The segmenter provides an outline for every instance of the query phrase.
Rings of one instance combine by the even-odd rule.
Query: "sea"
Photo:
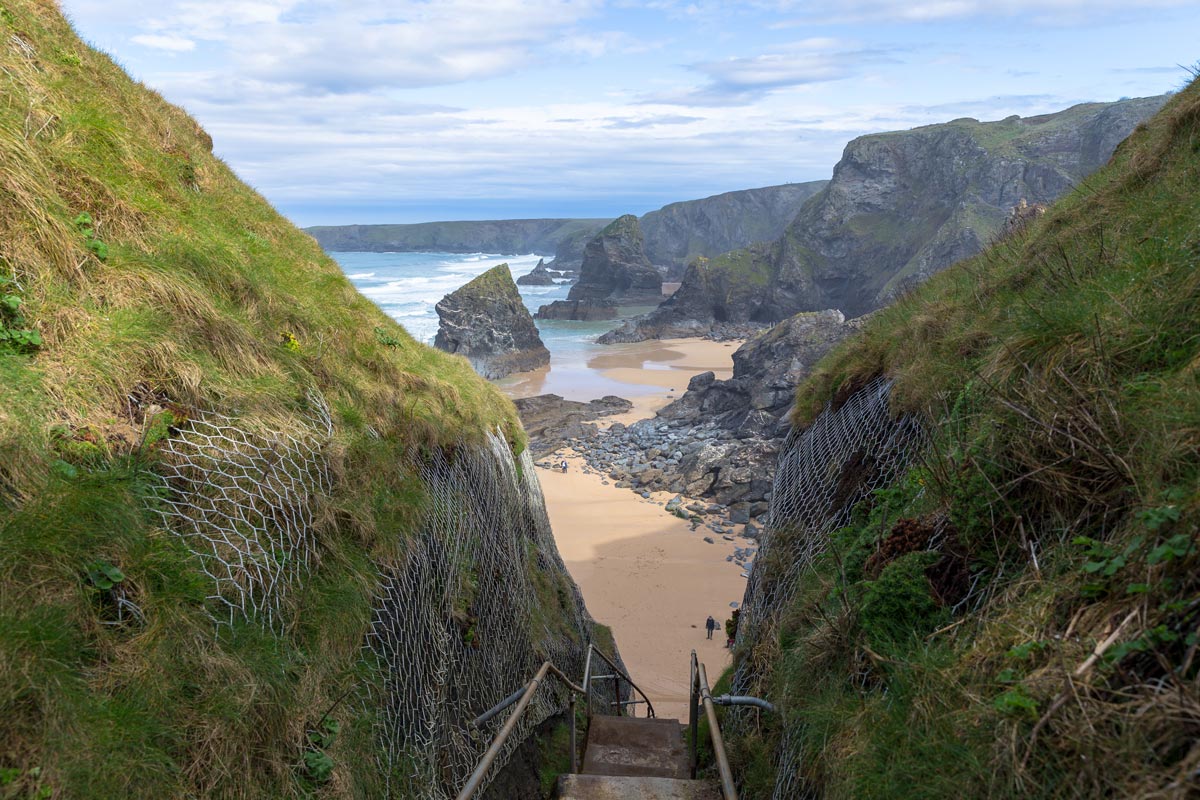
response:
[[[408,330],[414,338],[431,345],[439,327],[435,305],[441,298],[498,264],[508,263],[515,279],[531,272],[541,257],[535,254],[460,254],[425,252],[330,252],[357,289]],[[617,326],[618,320],[587,322],[552,320],[536,320],[540,335],[551,354],[550,369],[506,378],[498,383],[516,397],[552,392],[568,399],[588,400],[611,393],[627,398],[652,392],[653,388],[609,379],[588,362],[610,350],[596,343],[596,337]],[[564,282],[554,286],[518,286],[522,299],[532,314],[540,306],[567,297],[569,286]],[[621,309],[629,315],[650,309]]]

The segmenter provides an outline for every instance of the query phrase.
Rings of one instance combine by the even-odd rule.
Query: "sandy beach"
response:
[[[612,628],[632,678],[648,693],[659,717],[687,718],[689,652],[696,648],[713,682],[729,663],[722,623],[730,616],[732,602],[741,602],[745,581],[739,568],[725,558],[733,553],[735,543],[714,536],[715,543],[704,542],[705,530],[691,531],[688,523],[666,512],[662,506],[672,495],[660,494],[647,501],[632,491],[603,484],[601,475],[584,473],[582,460],[568,454],[569,471],[539,470],[557,545],[594,618]],[[587,366],[606,381],[628,385],[633,391],[618,394],[635,402],[634,410],[606,421],[630,422],[647,417],[682,393],[693,376],[712,369],[720,379],[732,374],[731,356],[738,344],[693,339],[615,345],[588,359]],[[710,614],[722,626],[708,641],[703,624]],[[520,396],[537,393],[534,380],[522,382]],[[569,399],[589,400],[596,396],[583,387]]]

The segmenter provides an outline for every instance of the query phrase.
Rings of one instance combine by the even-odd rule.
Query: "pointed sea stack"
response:
[[[550,270],[546,266],[544,259],[539,259],[538,263],[530,273],[522,276],[516,280],[517,285],[526,286],[551,286],[555,285],[555,279],[562,278],[562,273]]]
[[[480,375],[489,379],[501,378],[509,374],[538,368],[549,363],[550,355],[541,339],[531,316],[521,300],[508,265],[504,263],[484,273],[457,290],[447,295],[435,305],[439,320],[439,329],[433,345],[444,351],[465,356]]]
[[[567,301],[558,301],[541,307],[536,316],[541,319],[597,320],[617,318],[617,305],[657,305],[662,299],[662,275],[649,261],[644,250],[644,240],[637,218],[632,215],[625,215],[612,222],[592,238],[585,247],[579,281],[572,286]]]

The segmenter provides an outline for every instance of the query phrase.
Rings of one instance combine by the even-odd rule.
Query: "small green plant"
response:
[[[383,327],[376,327],[374,330],[375,337],[378,343],[389,348],[398,348],[403,344],[398,337],[388,333]]]
[[[0,352],[7,351],[21,353],[30,352],[39,348],[43,342],[40,332],[29,327],[22,311],[24,303],[19,285],[10,278],[0,277]]]
[[[1134,536],[1123,549],[1119,550],[1104,542],[1085,536],[1081,536],[1073,538],[1073,544],[1084,549],[1086,559],[1081,570],[1094,578],[1083,586],[1082,593],[1087,597],[1098,597],[1108,593],[1112,579],[1126,567],[1145,543],[1144,536]]]
[[[1046,642],[1034,640],[1017,645],[1009,649],[1006,655],[1010,658],[1017,660],[1027,660],[1035,653],[1043,651],[1046,647]]]
[[[333,759],[328,755],[327,751],[333,744],[340,730],[340,725],[336,720],[326,717],[315,730],[310,730],[307,735],[309,746],[303,755],[303,761],[305,776],[312,782],[316,784],[323,784],[330,779],[335,765]]]
[[[66,50],[60,49],[56,51],[56,58],[59,63],[65,66],[77,67],[82,65],[82,61],[77,53]]]
[[[109,562],[98,560],[91,563],[88,567],[87,576],[92,585],[102,592],[107,592],[125,580],[125,576],[119,568]]]
[[[150,448],[170,435],[172,431],[179,423],[174,413],[169,410],[164,410],[155,416],[146,429],[143,439],[143,448]]]
[[[287,351],[300,353],[301,345],[295,334],[290,331],[283,331],[280,335],[282,345]]]
[[[1018,684],[1007,690],[994,700],[993,705],[1000,712],[1008,716],[1032,719],[1037,718],[1038,705],[1037,701],[1029,695],[1027,691],[1022,685]]]
[[[15,16],[6,8],[0,6],[0,22],[10,27],[15,26],[16,22]]]
[[[96,236],[94,219],[86,212],[82,212],[73,221],[80,234],[84,236],[86,249],[90,252],[99,260],[103,262],[107,260],[109,253],[107,244]]]

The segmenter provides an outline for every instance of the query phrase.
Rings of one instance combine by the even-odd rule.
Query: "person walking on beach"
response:
[[[714,618],[710,615],[707,619],[705,625],[707,633],[707,639],[711,640],[713,636],[713,632],[717,629],[717,624]]]
[[[563,458],[560,465],[562,473],[566,474],[568,470],[568,462]]]

